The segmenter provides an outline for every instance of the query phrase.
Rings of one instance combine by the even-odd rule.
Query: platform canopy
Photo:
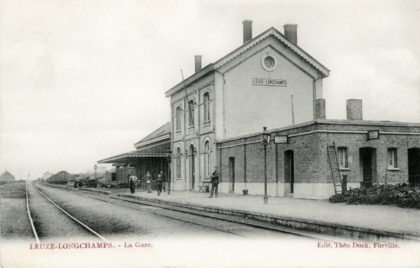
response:
[[[154,158],[158,158],[163,157],[165,158],[169,155],[166,153],[150,153],[138,151],[133,151],[129,152],[110,157],[99,161],[97,162],[102,164],[109,163],[125,163],[129,162],[130,159],[137,158],[150,158],[150,157]]]
[[[109,163],[122,165],[135,162],[139,163],[138,160],[142,160],[146,158],[166,158],[170,156],[171,140],[171,131],[170,122],[168,122],[163,125],[145,137],[141,140],[134,144],[136,150],[117,155],[103,159],[98,161],[98,163],[103,164],[109,164]]]

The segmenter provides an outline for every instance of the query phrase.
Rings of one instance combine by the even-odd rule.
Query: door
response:
[[[190,182],[191,190],[194,190],[195,186],[195,149],[193,145],[191,145],[190,148]]]
[[[415,186],[416,186],[420,185],[420,148],[410,148],[412,149],[408,149],[408,169],[409,181],[410,185]]]
[[[361,168],[362,180],[362,186],[367,187],[371,187],[375,182],[376,184],[376,149],[374,148],[367,147],[365,148],[360,148],[359,151],[359,155]]]
[[[233,192],[235,191],[235,161],[234,157],[230,157],[229,160],[229,175],[230,187],[230,191]]]
[[[285,173],[285,189],[286,193],[294,193],[294,155],[293,150],[286,150],[284,154],[284,159],[285,163],[284,167]]]

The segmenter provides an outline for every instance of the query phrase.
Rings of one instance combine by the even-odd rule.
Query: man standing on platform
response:
[[[219,175],[218,167],[216,165],[213,172],[211,175],[211,182],[212,186],[211,191],[209,198],[212,198],[214,193],[216,198],[217,198],[218,193]]]
[[[129,185],[130,191],[133,195],[135,193],[136,183],[136,181],[139,179],[134,175],[130,175],[129,178]]]
[[[144,177],[144,181],[145,179],[147,189],[147,193],[151,193],[151,183],[152,177],[149,171],[147,171],[145,176]]]

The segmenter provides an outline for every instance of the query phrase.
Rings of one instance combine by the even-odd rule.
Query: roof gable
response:
[[[165,93],[167,97],[175,93],[198,80],[209,73],[219,69],[226,64],[235,59],[249,50],[267,38],[271,36],[275,38],[289,48],[301,58],[318,71],[320,72],[323,77],[329,76],[330,70],[323,65],[298,46],[289,41],[282,33],[275,28],[272,27],[242,45],[225,56],[218,60],[214,63],[208,65],[204,68],[190,76],[173,87],[167,91]]]
[[[234,59],[241,55],[255,46],[267,38],[271,36],[275,38],[289,48],[301,58],[307,62],[313,67],[317,70],[326,78],[329,74],[329,70],[305,51],[303,49],[289,41],[288,39],[275,28],[272,27],[267,30],[241,46],[228,54],[214,63],[214,69],[218,69]]]

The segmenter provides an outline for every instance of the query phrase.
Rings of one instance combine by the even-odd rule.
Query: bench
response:
[[[199,192],[206,192],[207,187],[210,187],[211,182],[211,178],[205,178],[201,181],[201,185],[199,187]]]

